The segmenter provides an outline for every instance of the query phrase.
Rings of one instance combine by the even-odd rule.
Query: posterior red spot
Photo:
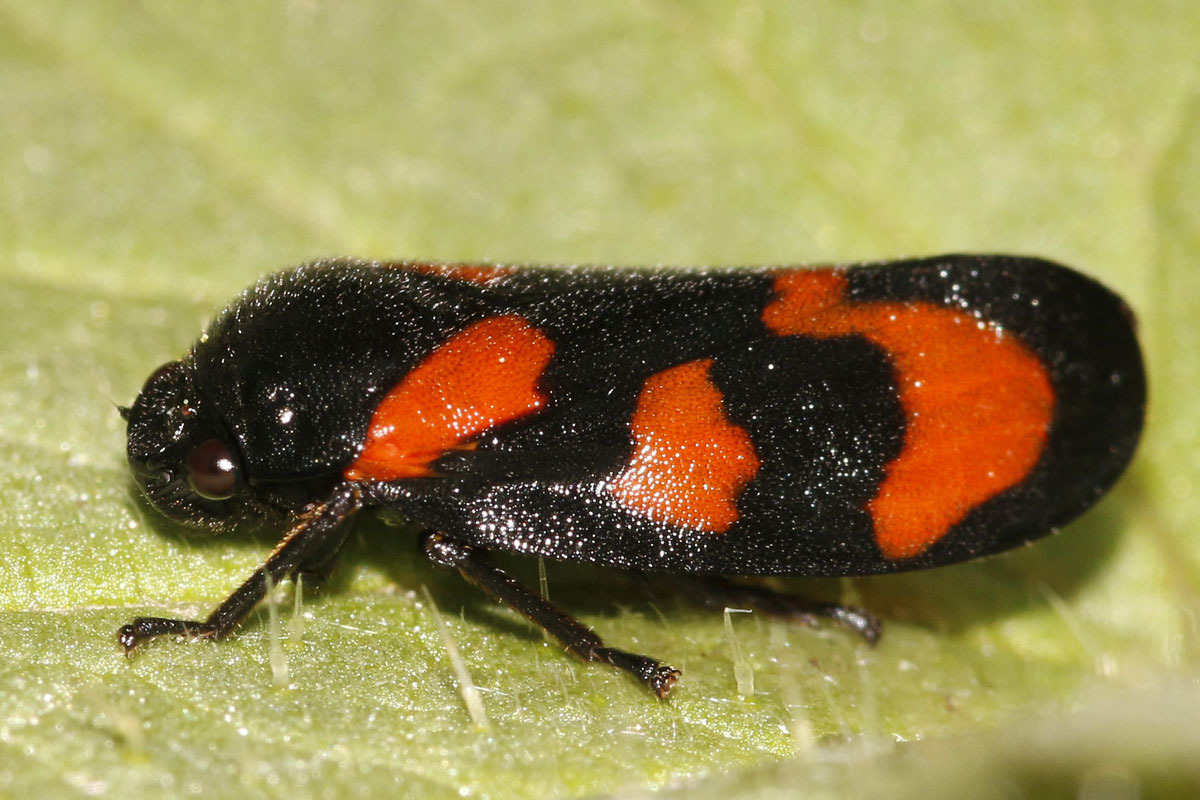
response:
[[[868,509],[873,519],[877,544],[887,559],[905,559],[921,554],[978,504],[1023,480],[1040,458],[1056,400],[1046,371],[1039,359],[1014,337],[965,313],[926,302],[851,301],[846,298],[846,273],[834,270],[782,272],[775,281],[776,299],[764,310],[764,323],[777,334],[822,337],[861,335],[883,348],[893,361],[906,420],[905,444],[899,456],[886,466],[886,477]]]
[[[419,264],[410,266],[417,271],[428,274],[437,275],[486,286],[494,283],[517,272],[517,268],[509,266],[460,264]]]
[[[690,361],[651,376],[644,384],[632,422],[634,453],[609,489],[623,506],[656,520],[709,532],[724,533],[738,518],[736,502],[743,488],[757,473],[760,463],[747,432],[727,420],[722,405],[722,395],[709,378],[712,359]]]
[[[366,440],[357,460],[343,472],[347,480],[392,480],[433,475],[429,465],[449,450],[473,446],[475,438],[488,429],[539,410],[548,399],[539,388],[539,380],[554,351],[554,343],[518,315],[487,318],[468,327],[437,348],[395,386],[378,405],[369,426]]]

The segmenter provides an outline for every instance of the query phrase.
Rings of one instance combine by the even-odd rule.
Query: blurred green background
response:
[[[0,2],[0,797],[191,794],[302,798],[364,793],[400,796],[635,796],[660,787],[697,796],[1014,796],[1022,793],[1117,797],[1188,792],[1200,782],[1198,441],[1191,401],[1200,386],[1200,271],[1200,7],[1193,3],[713,2],[357,3]],[[741,264],[849,261],[954,250],[1022,252],[1069,262],[1120,290],[1139,313],[1153,379],[1149,430],[1137,462],[1113,494],[1060,536],[1018,553],[929,573],[786,586],[866,602],[886,620],[885,640],[870,650],[843,633],[733,614],[734,648],[721,613],[699,610],[668,589],[649,597],[616,573],[547,563],[549,594],[616,643],[666,658],[686,675],[671,701],[659,704],[624,676],[574,663],[523,622],[422,561],[407,530],[361,523],[334,579],[293,614],[294,587],[279,586],[279,623],[261,614],[224,645],[160,642],[130,661],[119,656],[112,632],[136,613],[204,614],[254,568],[273,543],[265,537],[190,538],[137,503],[123,464],[123,428],[113,406],[130,401],[153,366],[184,351],[208,317],[262,272],[321,256],[637,264]],[[489,722],[485,729],[468,718],[438,621],[463,653]],[[734,652],[754,677],[753,693],[739,694]],[[537,565],[513,560],[514,571],[536,583]]]

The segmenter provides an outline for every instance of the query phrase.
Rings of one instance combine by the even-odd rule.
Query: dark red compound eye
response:
[[[237,464],[229,447],[219,439],[209,439],[196,446],[189,455],[187,464],[189,484],[195,493],[206,499],[217,501],[228,499],[234,495],[237,483]]]

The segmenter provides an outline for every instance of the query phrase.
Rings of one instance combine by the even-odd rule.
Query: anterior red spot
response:
[[[764,310],[764,323],[777,334],[822,337],[861,335],[883,348],[892,360],[907,421],[902,453],[886,466],[886,478],[868,508],[874,522],[876,540],[885,558],[904,559],[920,555],[978,504],[1023,480],[1040,458],[1056,400],[1046,371],[1040,360],[1016,338],[967,314],[928,302],[852,301],[846,298],[846,275],[839,270],[782,272],[775,281],[776,299]]]
[[[727,420],[722,405],[722,395],[709,378],[712,359],[690,361],[651,376],[644,385],[631,423],[635,452],[609,489],[623,506],[653,519],[708,532],[724,533],[738,518],[736,503],[743,488],[757,473],[760,463],[747,432]]]
[[[458,264],[419,264],[410,266],[414,269],[422,273],[437,275],[486,286],[494,283],[517,272],[517,268],[509,266]]]
[[[486,319],[469,326],[433,351],[385,396],[374,412],[361,453],[343,473],[348,480],[386,480],[433,476],[430,464],[449,450],[473,446],[475,438],[492,427],[540,410],[547,400],[538,383],[554,351],[554,343],[518,315],[509,315]]]

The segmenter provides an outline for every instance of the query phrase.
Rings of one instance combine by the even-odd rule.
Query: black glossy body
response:
[[[356,457],[379,399],[440,344],[472,322],[516,313],[551,338],[556,352],[541,381],[550,399],[545,410],[488,431],[474,451],[449,453],[435,464],[439,476],[362,485],[363,506],[385,505],[463,545],[646,570],[732,574],[851,575],[935,566],[1003,550],[1047,534],[1088,508],[1119,476],[1134,451],[1142,423],[1146,387],[1130,314],[1116,294],[1074,271],[1039,259],[950,256],[851,268],[850,299],[925,300],[976,313],[1022,339],[1048,368],[1056,399],[1051,430],[1038,465],[1026,479],[975,508],[943,538],[916,558],[891,562],[879,553],[865,505],[876,493],[886,466],[904,447],[905,422],[887,353],[860,336],[825,339],[774,335],[761,319],[773,295],[773,276],[769,270],[633,271],[526,267],[485,285],[408,267],[338,260],[309,265],[263,280],[222,314],[165,386],[148,385],[130,417],[130,457],[154,501],[175,517],[211,524],[261,517],[283,519],[322,503]],[[692,531],[631,513],[602,491],[631,454],[630,418],[646,378],[681,362],[713,358],[712,379],[722,393],[729,420],[749,432],[763,467],[738,500],[739,520],[722,535]],[[189,495],[178,474],[166,475],[201,427],[234,443],[245,479],[237,497],[216,502]],[[184,393],[196,411],[180,421],[169,410]]]

